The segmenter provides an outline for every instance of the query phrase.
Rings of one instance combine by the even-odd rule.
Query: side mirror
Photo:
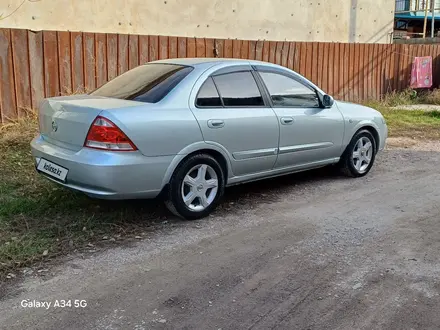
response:
[[[326,108],[330,108],[332,107],[334,103],[334,98],[329,95],[325,94],[323,97],[323,98],[322,102],[324,107]]]

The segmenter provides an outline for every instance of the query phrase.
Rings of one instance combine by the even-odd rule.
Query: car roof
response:
[[[175,58],[173,59],[169,59],[154,61],[149,63],[155,63],[172,64],[192,66],[197,66],[205,64],[214,64],[212,65],[224,63],[233,64],[251,64],[270,65],[268,66],[274,65],[271,63],[253,60],[240,59],[232,58]]]

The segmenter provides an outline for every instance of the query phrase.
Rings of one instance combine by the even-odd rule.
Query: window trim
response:
[[[261,66],[257,66],[253,68],[255,68],[255,72],[264,88],[266,93],[267,93],[268,99],[272,108],[295,108],[295,109],[299,108],[316,109],[323,108],[322,101],[317,90],[314,87],[289,73],[284,71],[266,67]],[[309,89],[317,95],[318,101],[318,106],[311,107],[299,106],[290,106],[274,105],[272,98],[264,80],[260,74],[262,72],[281,75],[291,79],[295,81]]]
[[[251,66],[247,66],[239,65],[241,66],[223,68],[211,74],[204,80],[199,89],[194,100],[194,106],[199,109],[217,109],[222,108],[231,109],[238,108],[236,109],[247,108],[266,108],[271,107],[267,94],[266,90],[263,90],[261,84],[255,74],[256,72]],[[249,72],[253,78],[256,84],[257,88],[261,95],[263,101],[263,105],[253,106],[226,106],[224,103],[223,98],[217,85],[213,77],[219,76],[237,73],[242,72]],[[203,86],[210,77],[213,82],[221,101],[222,106],[209,107],[207,106],[198,106],[197,101],[199,94]]]

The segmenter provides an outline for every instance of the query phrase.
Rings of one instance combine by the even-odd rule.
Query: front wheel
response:
[[[203,154],[197,154],[186,159],[176,170],[170,182],[169,192],[168,197],[165,203],[168,209],[174,214],[188,220],[193,220],[202,218],[207,216],[215,209],[224,193],[225,181],[225,177],[222,169],[216,159],[209,155]]]
[[[343,173],[352,177],[361,177],[366,175],[371,169],[375,161],[376,149],[377,144],[373,135],[367,130],[362,130],[357,132],[350,142],[341,158],[340,167]]]

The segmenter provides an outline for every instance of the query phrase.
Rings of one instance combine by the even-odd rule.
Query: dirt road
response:
[[[346,179],[321,171],[231,188],[221,210],[207,220],[194,222],[176,222],[166,225],[149,239],[140,242],[134,247],[109,250],[89,258],[71,260],[57,268],[55,277],[45,281],[30,279],[11,297],[4,298],[0,303],[0,328],[9,329],[280,329],[440,329],[440,260],[440,153],[409,150],[387,150],[377,160],[377,164],[369,176],[361,179]],[[49,309],[21,307],[22,300],[51,302]],[[55,301],[71,300],[72,307],[53,307]],[[86,301],[87,307],[74,308],[75,300]]]

